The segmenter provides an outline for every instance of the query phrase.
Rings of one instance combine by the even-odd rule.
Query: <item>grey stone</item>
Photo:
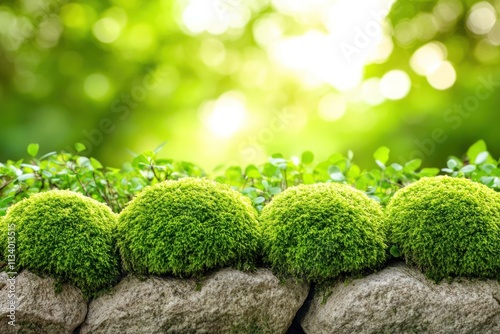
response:
[[[425,277],[422,273],[403,264],[399,264],[363,278],[354,280],[347,284],[340,283],[325,291],[316,294],[306,315],[301,324],[307,334],[348,333],[365,334],[372,333],[420,333],[443,334],[447,333],[460,334],[500,333],[500,285],[498,281],[490,280],[481,280],[455,279],[452,283],[444,282],[437,284]]]
[[[247,273],[231,269],[223,269],[198,282],[192,279],[183,279],[151,277],[144,280],[129,275],[109,293],[91,302],[87,318],[81,330],[81,334],[100,333],[140,334],[145,333],[247,333],[251,334],[266,333],[278,334],[285,333],[308,294],[309,285],[297,284],[291,281],[281,282],[268,269],[259,269],[253,273]]]
[[[87,304],[80,290],[70,285],[61,285],[61,291],[56,292],[55,287],[55,280],[52,278],[42,278],[24,269],[15,279],[15,298],[9,298],[9,294],[12,294],[11,285],[5,272],[0,273],[0,333],[47,334],[71,334],[85,319],[87,311]],[[8,315],[10,314],[9,303],[10,300],[16,300],[15,313],[15,326],[8,325],[9,320]]]

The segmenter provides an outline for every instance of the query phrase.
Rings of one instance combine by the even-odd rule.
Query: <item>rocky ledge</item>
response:
[[[338,333],[443,333],[457,334],[466,333],[488,334],[500,333],[500,282],[493,280],[457,279],[436,284],[417,271],[402,264],[397,264],[363,278],[337,284],[316,291],[312,298],[306,301],[310,286],[290,281],[280,281],[267,269],[259,269],[251,274],[230,269],[223,269],[208,276],[203,280],[150,277],[142,279],[132,276],[127,277],[111,290],[87,304],[79,290],[69,285],[63,285],[56,294],[53,278],[41,278],[26,270],[16,277],[16,327],[9,325],[9,292],[12,286],[4,272],[0,276],[0,333],[78,333],[82,334],[97,333],[228,333],[233,334],[286,333],[300,308],[302,329],[309,334]]]
[[[309,309],[301,324],[305,332],[310,334],[343,333],[371,334],[386,333],[396,334],[401,333],[457,334],[474,333],[500,333],[500,285],[498,281],[490,280],[478,280],[456,279],[450,283],[444,282],[437,284],[425,277],[422,273],[403,264],[397,264],[372,275],[347,283],[340,283],[324,291],[316,293]]]

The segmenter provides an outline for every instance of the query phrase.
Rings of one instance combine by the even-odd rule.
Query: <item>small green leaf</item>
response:
[[[19,165],[22,167],[28,168],[34,171],[39,171],[40,169],[40,167],[36,165],[26,164],[23,164],[25,163]]]
[[[269,160],[272,165],[276,166],[281,169],[286,169],[287,165],[287,161],[285,159],[281,158],[270,158]]]
[[[32,173],[29,173],[25,174],[18,176],[17,180],[23,182],[21,181],[25,181],[29,179],[34,179],[35,177],[36,176]]]
[[[404,171],[407,172],[413,172],[418,169],[421,165],[422,164],[422,160],[420,159],[415,159],[406,163],[404,167]]]
[[[263,204],[261,203],[265,202],[265,198],[263,197],[258,197],[253,200],[254,204],[258,205],[259,204]]]
[[[360,167],[356,165],[352,165],[350,169],[348,170],[347,175],[349,178],[353,178],[355,179],[359,177],[361,173],[361,171]]]
[[[9,196],[1,200],[0,201],[0,207],[5,207],[7,206],[13,201],[14,197],[15,196]]]
[[[492,164],[485,164],[480,166],[480,169],[489,174],[494,170],[496,169],[496,166]]]
[[[440,170],[437,168],[423,168],[419,173],[419,175],[424,176],[435,176],[439,174]]]
[[[51,156],[57,155],[57,152],[53,151],[51,152],[50,152],[46,154],[39,158],[41,160],[43,160]]]
[[[403,171],[403,166],[400,165],[396,163],[392,163],[390,166],[397,172],[401,171],[402,169]]]
[[[451,159],[447,161],[447,167],[452,170],[457,167],[458,164],[457,163],[454,159]]]
[[[268,190],[271,195],[275,195],[280,193],[281,192],[281,188],[279,187],[270,187]]]
[[[251,178],[260,178],[261,176],[261,174],[256,166],[252,165],[250,165],[246,167],[245,172],[246,177]]]
[[[476,166],[474,165],[467,165],[460,169],[460,172],[465,173],[469,173],[475,170],[476,170]]]
[[[86,167],[92,170],[93,168],[91,164],[89,159],[86,157],[79,157],[77,160],[78,165],[84,167]]]
[[[266,163],[263,168],[262,170],[262,174],[266,176],[270,177],[274,175],[278,169],[277,167],[270,163]]]
[[[103,165],[96,159],[91,157],[90,160],[92,166],[96,169],[102,169],[103,167]]]
[[[85,150],[86,150],[86,146],[83,144],[78,142],[78,143],[75,144],[75,148],[77,151],[79,153]]]
[[[381,161],[379,160],[375,160],[375,163],[383,170],[387,169],[386,168],[385,164]]]
[[[378,148],[373,155],[374,159],[380,161],[385,166],[389,158],[389,154],[390,152],[389,148],[383,146],[379,148]]]
[[[330,162],[332,164],[340,164],[338,163],[345,160],[345,157],[340,153],[335,153],[328,158],[328,162]]]
[[[328,168],[328,172],[329,174],[331,179],[336,182],[341,182],[345,180],[345,177],[338,166],[331,166]]]
[[[480,178],[480,182],[486,185],[488,185],[488,186],[493,184],[495,180],[495,177],[491,176],[484,176]]]
[[[467,154],[467,158],[468,158],[470,162],[475,162],[478,155],[482,152],[483,152],[487,151],[486,142],[485,144],[484,140],[479,140],[476,142],[468,149]]]
[[[390,252],[393,257],[400,257],[401,255],[399,250],[397,246],[394,245],[390,247]]]
[[[314,157],[313,153],[309,151],[306,151],[302,153],[302,155],[301,160],[303,164],[309,164],[313,162],[314,158]]]
[[[476,166],[477,165],[484,163],[488,158],[489,154],[487,151],[483,151],[478,154],[474,162],[475,162]]]
[[[270,156],[273,158],[284,158],[283,154],[279,153],[275,153]]]
[[[352,160],[354,156],[354,155],[353,151],[349,150],[348,149],[347,156],[349,160]]]
[[[39,148],[39,144],[33,143],[32,143],[28,145],[27,150],[28,154],[32,157],[36,157],[37,153],[38,155]]]
[[[144,154],[140,154],[134,158],[132,162],[132,166],[135,168],[139,168],[139,166],[148,165],[149,165],[149,161],[145,155]]]

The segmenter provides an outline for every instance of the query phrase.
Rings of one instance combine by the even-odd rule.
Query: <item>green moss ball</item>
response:
[[[456,276],[475,277],[500,277],[500,199],[498,194],[484,185],[462,178],[453,178],[444,176],[424,178],[398,191],[387,205],[387,228],[389,242],[396,246],[408,261],[417,265],[431,278],[438,280],[443,278]]]
[[[324,281],[332,279],[341,274],[358,272],[381,265],[385,259],[386,248],[381,224],[383,217],[380,205],[360,191],[346,185],[335,183],[303,185],[290,188],[275,197],[263,210],[261,218],[263,227],[265,257],[275,270],[284,274],[311,281]]]
[[[3,225],[13,224],[16,236],[16,259],[19,269],[25,268],[40,274],[53,276],[61,281],[70,283],[81,289],[84,294],[88,295],[110,285],[119,274],[118,257],[115,250],[113,231],[116,226],[116,216],[107,206],[87,197],[70,191],[54,190],[34,195],[10,207],[4,220]]]
[[[205,179],[185,178],[178,181],[166,181],[144,189],[122,212],[119,219],[119,247],[125,269],[140,274],[171,274],[179,276],[193,276],[215,268],[226,266],[235,266],[239,268],[252,264],[259,252],[260,236],[256,213],[249,200],[228,186]]]

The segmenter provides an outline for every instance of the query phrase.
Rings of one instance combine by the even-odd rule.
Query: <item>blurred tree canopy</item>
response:
[[[500,143],[497,139],[500,78],[500,1],[427,0],[422,1],[316,0],[168,0],[149,2],[130,0],[77,1],[59,0],[2,1],[0,6],[0,160],[24,158],[26,145],[36,141],[44,151],[65,149],[71,151],[77,142],[84,143],[89,153],[109,165],[120,165],[131,153],[151,149],[166,140],[165,155],[195,162],[207,168],[220,164],[256,162],[277,151],[290,156],[311,149],[319,156],[354,149],[359,163],[372,163],[372,152],[382,144],[390,147],[397,163],[420,157],[426,165],[442,165],[450,154],[462,152],[480,137],[486,141],[493,156],[500,156]]]

